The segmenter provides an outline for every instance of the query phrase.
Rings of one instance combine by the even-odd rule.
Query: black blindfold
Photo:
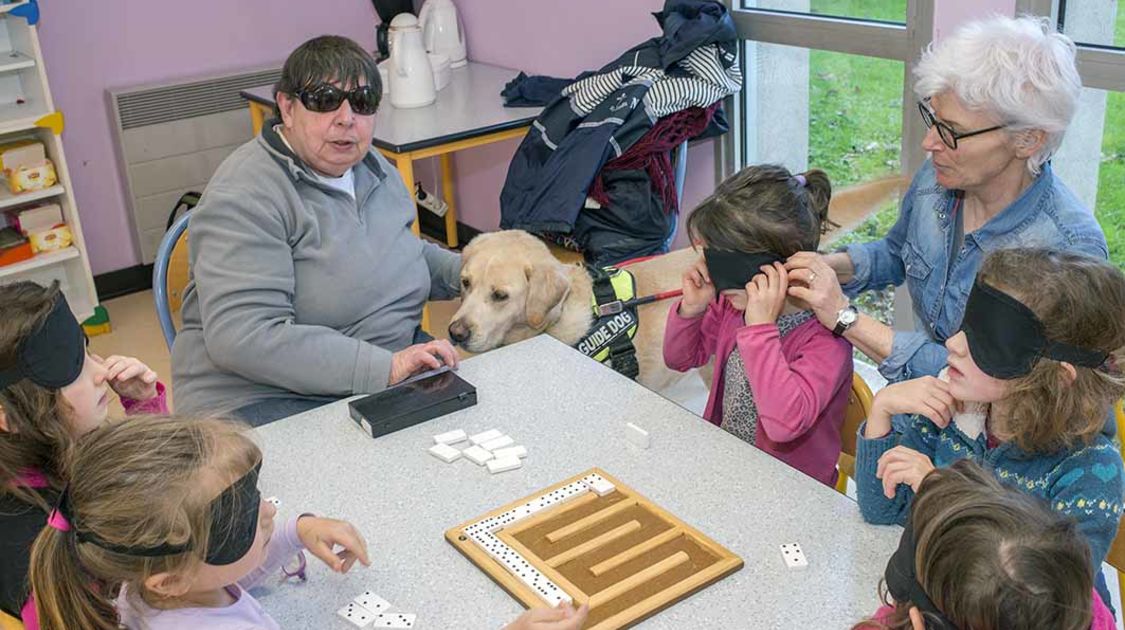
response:
[[[965,333],[973,360],[984,373],[998,379],[1011,379],[1027,375],[1041,358],[1045,357],[1079,366],[1098,368],[1106,362],[1108,354],[1049,339],[1042,323],[1028,307],[997,289],[977,280],[969,296],[961,328]]]
[[[770,252],[761,252],[749,253],[709,248],[704,248],[704,257],[710,278],[717,292],[732,289],[744,289],[746,285],[756,275],[762,273],[761,266],[784,261],[782,257]]]

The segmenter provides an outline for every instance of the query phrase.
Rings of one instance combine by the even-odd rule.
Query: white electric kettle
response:
[[[463,27],[454,0],[426,0],[420,12],[420,22],[425,46],[428,52],[449,56],[453,68],[464,66],[467,62]]]
[[[410,108],[428,106],[436,100],[436,92],[432,68],[422,40],[422,34],[416,17],[408,13],[401,13],[392,20],[390,27],[390,98],[392,106],[400,108]]]

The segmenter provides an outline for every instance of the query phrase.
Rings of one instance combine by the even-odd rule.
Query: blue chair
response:
[[[160,326],[168,348],[171,349],[176,335],[172,314],[174,310],[178,311],[183,298],[183,291],[188,279],[187,248],[187,230],[191,211],[182,214],[165,233],[159,245],[154,262],[153,277],[154,300]]]

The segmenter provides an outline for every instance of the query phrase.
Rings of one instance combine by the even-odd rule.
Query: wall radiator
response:
[[[152,263],[170,212],[181,195],[188,190],[202,191],[219,164],[237,147],[251,138],[251,122],[245,101],[238,95],[241,90],[276,83],[281,71],[275,68],[215,76],[179,82],[131,87],[108,92],[115,124],[117,147],[122,170],[125,174],[128,200],[133,224],[144,264]]]

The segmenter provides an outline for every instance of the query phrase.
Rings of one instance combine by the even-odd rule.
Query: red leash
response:
[[[626,301],[616,301],[601,305],[597,308],[598,316],[612,315],[619,313],[626,309],[668,299],[682,296],[684,290],[680,289],[674,289]],[[620,269],[628,266],[653,259],[658,258],[663,255],[652,255],[650,256],[640,257],[628,260],[613,266]]]

